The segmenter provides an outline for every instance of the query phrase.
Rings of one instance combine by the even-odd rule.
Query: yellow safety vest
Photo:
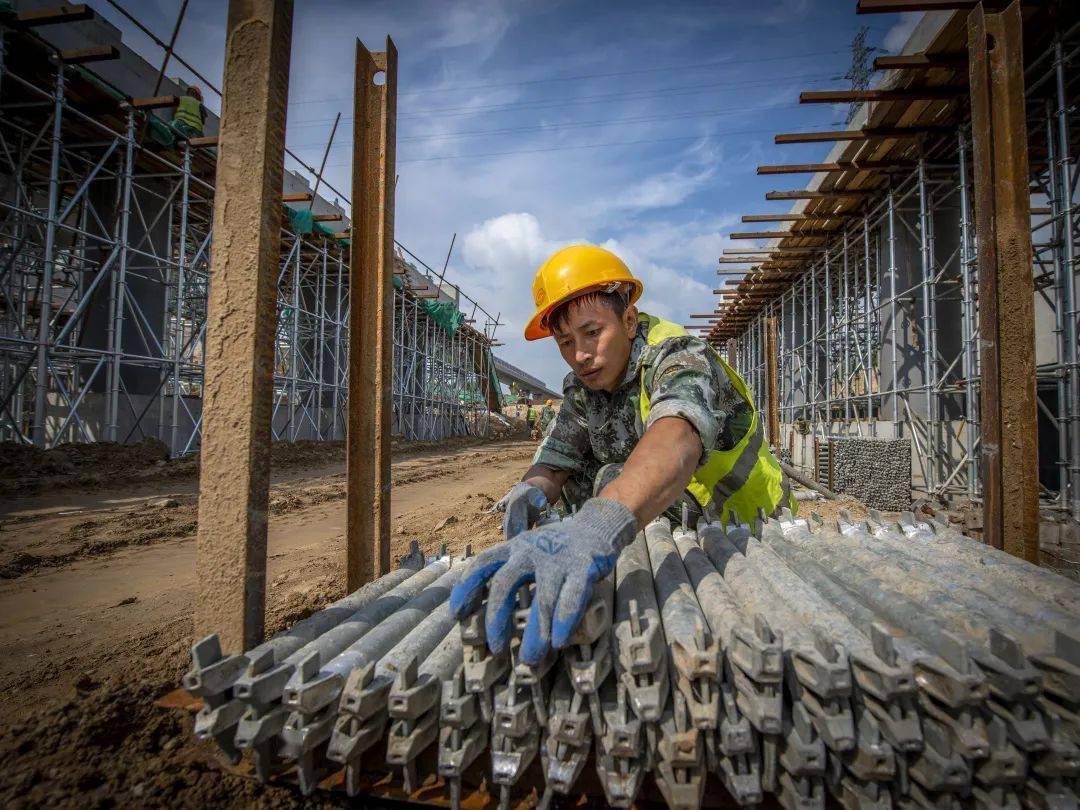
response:
[[[180,97],[174,114],[174,120],[183,122],[190,127],[202,133],[203,128],[203,119],[202,115],[201,104],[198,99],[192,96],[185,95]]]
[[[734,514],[740,523],[753,524],[761,509],[768,517],[785,503],[795,512],[796,504],[790,492],[790,485],[765,440],[763,427],[747,385],[736,371],[710,346],[710,350],[728,375],[737,392],[750,407],[752,415],[750,426],[739,442],[729,450],[711,450],[707,462],[695,470],[687,489],[706,512],[716,514],[726,526]],[[679,325],[642,313],[639,318],[648,324],[647,344],[653,346],[675,337],[688,336],[688,332]],[[646,371],[643,367],[641,375],[640,411],[643,427],[647,422],[651,406],[645,382]]]

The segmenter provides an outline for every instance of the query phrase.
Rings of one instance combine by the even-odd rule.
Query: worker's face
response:
[[[596,300],[587,300],[569,305],[567,314],[554,329],[554,336],[563,358],[583,384],[591,390],[613,392],[621,383],[625,373],[637,324],[637,308],[629,305],[621,317],[606,305]]]

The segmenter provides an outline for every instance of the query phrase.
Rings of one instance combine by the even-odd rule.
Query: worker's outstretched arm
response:
[[[649,426],[625,463],[620,474],[599,493],[599,497],[617,501],[632,512],[639,527],[643,527],[672,505],[684,491],[702,455],[702,444],[697,432],[689,422],[679,417],[668,417],[657,420]]]
[[[532,608],[522,641],[519,658],[526,664],[537,664],[552,647],[565,647],[582,616],[595,582],[610,574],[621,549],[632,540],[639,527],[659,514],[683,492],[701,455],[702,443],[690,423],[677,417],[659,419],[649,426],[626,462],[619,478],[582,506],[572,518],[531,529],[478,554],[451,595],[451,608],[459,618],[477,609],[487,586],[486,630],[489,648],[497,654],[508,646],[517,589],[527,582],[536,582]]]

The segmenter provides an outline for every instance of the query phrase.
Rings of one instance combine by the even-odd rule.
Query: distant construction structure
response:
[[[1022,23],[1019,3],[993,13],[972,2],[924,14],[900,55],[878,57],[874,65],[884,76],[875,88],[802,93],[802,103],[862,103],[848,130],[777,134],[776,144],[835,143],[825,162],[759,166],[758,175],[812,175],[807,187],[769,192],[767,200],[797,200],[789,212],[747,215],[743,222],[780,224],[782,229],[731,234],[757,247],[726,249],[719,268],[726,281],[715,313],[702,313],[704,334],[734,357],[763,409],[775,414],[779,429],[769,439],[798,466],[813,470],[824,442],[837,435],[908,439],[912,448],[913,488],[929,498],[984,505],[986,540],[1000,546],[1004,537],[1037,537],[1037,517],[1080,520],[1080,368],[1078,362],[1077,252],[1080,247],[1080,197],[1078,193],[1080,8],[1074,3],[1025,4]],[[859,13],[942,8],[940,3],[860,1]],[[1054,548],[1044,523],[1043,553]]]
[[[166,77],[167,64],[179,62],[200,75],[129,13],[129,20],[162,46],[165,63],[155,66],[123,44],[119,30],[84,5],[20,0],[0,27],[0,439],[47,447],[63,442],[163,440],[177,456],[199,448],[218,117],[206,110],[202,136],[176,130],[177,102],[188,86]],[[342,194],[309,167],[309,175],[285,171],[274,369],[273,436],[276,440],[343,439],[348,385],[349,221]],[[392,432],[412,440],[483,434],[500,400],[492,349],[498,318],[399,246],[395,261],[393,347]],[[201,91],[217,92],[205,79]],[[338,194],[331,202],[319,189]]]

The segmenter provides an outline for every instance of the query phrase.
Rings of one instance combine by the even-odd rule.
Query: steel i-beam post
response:
[[[981,441],[985,538],[988,544],[1038,564],[1038,441],[1036,419],[1036,384],[1028,148],[1025,109],[1020,2],[1013,2],[1003,13],[986,13],[980,3],[968,17],[968,39],[974,174],[974,195],[980,287],[980,335],[982,348]]]
[[[780,446],[779,425],[779,393],[777,339],[777,321],[775,317],[765,318],[765,347],[767,374],[768,426],[768,438],[771,445],[776,448]]]
[[[390,448],[392,399],[393,247],[396,111],[397,49],[387,36],[385,52],[370,53],[358,40],[356,46],[352,193],[354,238],[351,243],[350,286],[349,373],[347,448],[347,586],[353,590],[389,568]]]
[[[225,650],[238,651],[253,647],[263,638],[275,320],[275,291],[281,235],[283,158],[293,5],[291,0],[231,0],[228,10],[223,97],[213,225],[217,247],[212,254],[205,348],[205,374],[196,568],[198,584],[196,637],[218,632]]]

